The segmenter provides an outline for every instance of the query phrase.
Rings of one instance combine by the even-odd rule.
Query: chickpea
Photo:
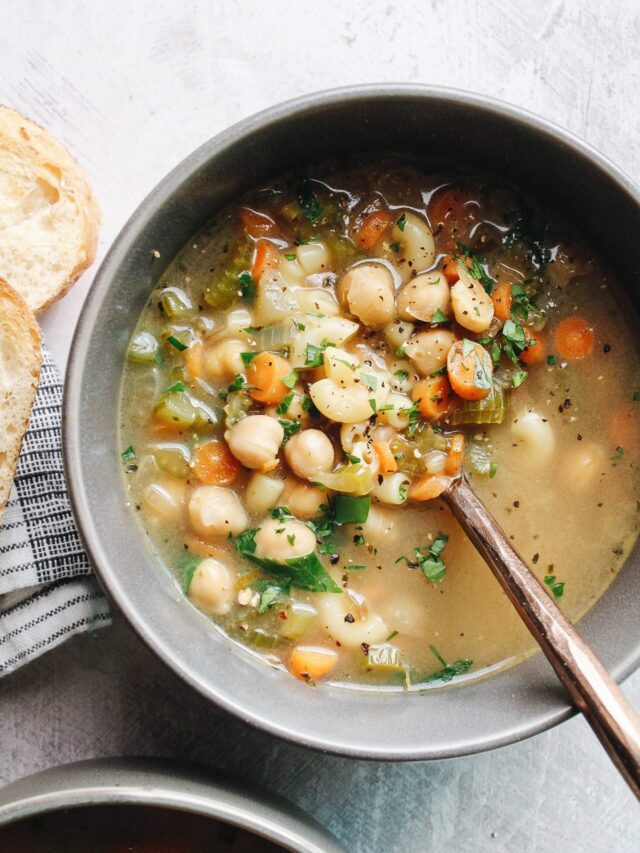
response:
[[[339,285],[339,290],[347,304],[351,313],[357,317],[365,325],[372,328],[381,328],[392,320],[394,311],[394,285],[393,278],[388,269],[381,264],[369,263],[363,263],[351,268],[345,275]]]
[[[547,419],[534,411],[527,411],[515,417],[511,425],[511,434],[518,444],[524,451],[520,459],[521,464],[531,468],[536,468],[548,462],[554,453],[555,445],[555,437],[553,428]]]
[[[205,485],[195,489],[191,497],[188,508],[189,518],[192,527],[196,533],[206,539],[211,538],[226,538],[230,533],[236,535],[244,531],[248,526],[248,519],[245,511],[236,493],[228,489],[215,486]]]
[[[570,448],[567,452],[563,461],[562,470],[565,486],[571,494],[580,494],[597,485],[606,471],[607,460],[603,447],[597,444],[585,442]]]
[[[316,479],[319,473],[328,471],[332,468],[334,460],[334,449],[332,443],[325,433],[316,429],[308,429],[294,434],[289,440],[285,447],[284,454],[287,462],[295,474],[303,479],[312,480]]]
[[[484,332],[490,325],[494,315],[493,302],[481,283],[471,276],[462,263],[458,262],[459,278],[451,290],[451,301],[456,321],[464,328],[476,333]]]
[[[220,562],[212,558],[206,558],[199,564],[194,573],[188,591],[189,598],[201,609],[207,614],[216,615],[224,615],[230,611],[233,602],[234,586],[234,577],[228,568]]]
[[[397,296],[396,307],[398,316],[403,320],[410,320],[415,319],[425,322],[431,322],[437,310],[448,317],[451,309],[451,298],[449,285],[441,271],[434,271],[419,275],[401,288]]]
[[[326,490],[322,490],[307,483],[289,477],[286,482],[282,496],[282,503],[297,517],[305,520],[317,517],[322,514],[321,506],[328,504],[328,494]]]
[[[251,477],[247,486],[245,497],[245,501],[247,508],[252,512],[261,514],[277,504],[283,491],[285,484],[281,479],[268,476],[259,472],[255,472]]]
[[[275,418],[264,415],[248,415],[233,425],[225,433],[225,438],[233,455],[247,468],[257,469],[264,473],[274,469],[278,462],[278,452],[284,436],[284,429]]]
[[[255,553],[257,558],[268,558],[282,562],[288,559],[306,555],[314,551],[316,546],[315,536],[308,526],[297,520],[286,520],[268,519],[261,523],[255,538],[256,549]]]
[[[406,354],[413,363],[417,371],[424,376],[428,376],[446,364],[448,354],[456,339],[452,332],[444,329],[431,329],[412,336],[405,346]]]
[[[171,477],[166,477],[161,480],[148,485],[144,491],[142,498],[142,504],[146,513],[156,523],[174,522],[183,516],[185,507],[188,487],[184,480]]]
[[[210,379],[219,379],[232,378],[245,370],[240,353],[246,350],[246,343],[233,339],[204,345],[202,362],[204,375]]]

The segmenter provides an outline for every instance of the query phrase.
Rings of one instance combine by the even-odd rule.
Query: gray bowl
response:
[[[241,828],[298,853],[339,853],[343,848],[322,826],[288,801],[200,766],[150,758],[115,758],[85,761],[52,768],[17,781],[0,789],[0,842],[3,828],[22,820],[64,810],[98,806],[145,806],[203,816]]]
[[[499,675],[464,686],[434,690],[427,695],[387,695],[321,686],[313,690],[254,659],[217,631],[185,602],[174,578],[161,569],[144,542],[138,523],[125,503],[117,442],[116,408],[126,346],[136,320],[159,274],[184,243],[219,209],[247,189],[293,167],[337,154],[367,150],[405,150],[463,161],[503,175],[535,191],[569,216],[606,255],[635,302],[640,294],[640,274],[637,236],[640,232],[640,194],[631,181],[595,151],[562,130],[511,106],[455,91],[401,85],[351,88],[318,94],[277,106],[237,125],[203,145],[160,183],[129,220],[100,268],[77,327],[67,374],[64,416],[64,448],[67,477],[82,536],[105,589],[146,643],[174,670],[201,693],[244,720],[297,743],[345,755],[382,759],[428,759],[462,755],[507,744],[544,730],[575,713],[541,654]],[[640,658],[637,614],[640,590],[637,548],[614,584],[580,624],[586,636],[618,680],[635,670]]]

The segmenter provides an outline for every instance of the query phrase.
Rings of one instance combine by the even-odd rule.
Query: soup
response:
[[[310,684],[320,680],[372,689],[423,689],[484,674],[526,657],[535,645],[495,580],[439,498],[462,470],[529,564],[570,618],[577,619],[599,598],[621,566],[637,535],[638,359],[627,305],[603,263],[567,224],[505,181],[444,165],[399,158],[364,157],[321,166],[258,189],[215,217],[168,266],[140,317],[130,344],[121,393],[122,457],[127,491],[152,547],[194,604],[231,638]]]

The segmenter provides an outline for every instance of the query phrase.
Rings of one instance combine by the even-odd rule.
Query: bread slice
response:
[[[23,297],[34,313],[39,313],[63,295],[95,258],[100,220],[100,211],[88,181],[72,156],[50,133],[12,109],[0,105],[0,277],[6,278]]]
[[[15,472],[23,436],[28,426],[31,410],[37,390],[42,358],[40,330],[34,314],[23,299],[7,282],[0,278],[0,515],[8,498]]]

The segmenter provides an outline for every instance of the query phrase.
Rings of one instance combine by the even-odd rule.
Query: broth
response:
[[[535,644],[490,572],[437,496],[457,474],[464,436],[464,467],[473,487],[569,617],[577,620],[603,594],[634,543],[638,527],[638,355],[629,308],[604,264],[566,223],[500,179],[404,158],[362,158],[322,165],[255,191],[217,216],[168,266],[136,325],[122,384],[121,433],[126,488],[154,551],[196,603],[231,637],[311,683],[324,676],[336,684],[415,690],[478,675],[522,659]],[[310,538],[315,557],[307,561],[303,545]],[[339,427],[342,417],[367,424]],[[292,569],[285,557],[303,556]],[[326,462],[328,436],[335,456]],[[457,340],[457,363],[448,347]],[[264,412],[271,420],[251,421]]]

